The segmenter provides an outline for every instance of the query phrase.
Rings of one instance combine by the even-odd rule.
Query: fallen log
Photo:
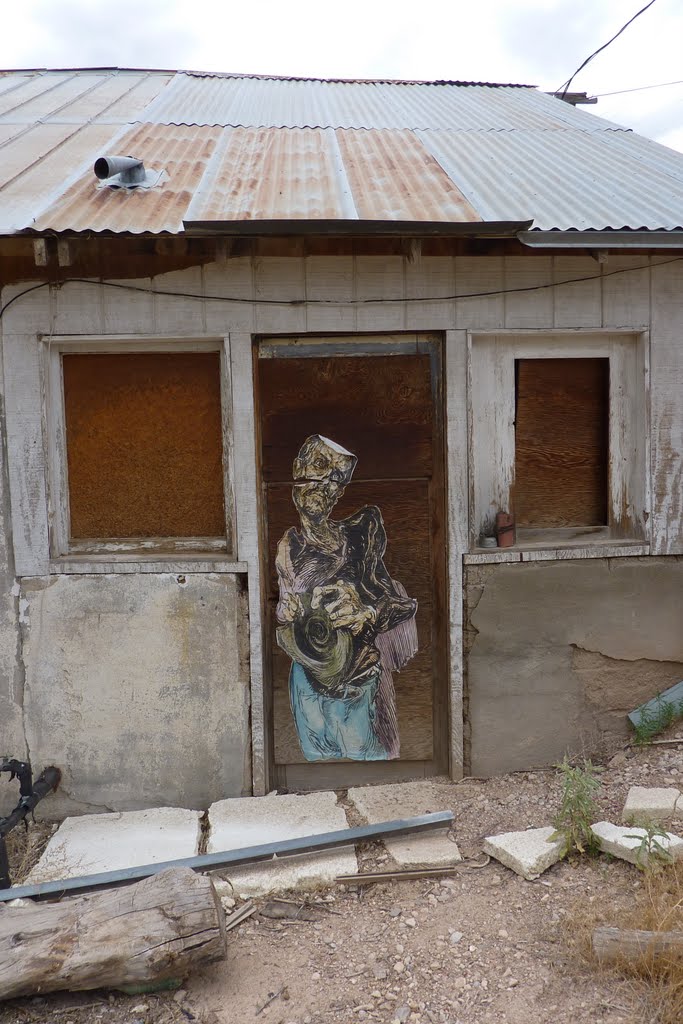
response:
[[[185,868],[168,869],[133,885],[62,902],[16,907],[0,906],[0,1000],[60,990],[78,991],[99,988],[115,988],[131,993],[179,984],[196,966],[226,956],[226,938],[223,910],[210,878]]]
[[[677,961],[683,960],[683,931],[658,932],[635,930],[626,930],[613,927],[599,927],[593,931],[592,942],[593,952],[599,961],[606,964],[623,963],[634,963],[643,959]]]

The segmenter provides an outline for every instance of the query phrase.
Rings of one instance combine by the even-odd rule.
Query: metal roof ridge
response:
[[[0,68],[0,75],[22,74],[115,72],[184,75],[191,77],[259,80],[267,81],[315,82],[323,84],[392,85],[446,86],[463,87],[478,87],[524,89],[538,89],[537,85],[528,83],[477,81],[442,79],[394,79],[385,77],[371,78],[350,78],[335,76],[326,77],[266,74],[261,73],[225,72],[196,69],[104,66]]]

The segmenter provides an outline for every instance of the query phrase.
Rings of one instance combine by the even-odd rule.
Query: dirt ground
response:
[[[603,857],[561,862],[535,882],[525,881],[494,861],[479,869],[467,861],[480,856],[483,837],[498,832],[548,824],[559,804],[560,784],[555,771],[534,771],[485,780],[467,780],[450,786],[457,842],[466,863],[444,878],[335,888],[309,895],[280,894],[298,903],[281,905],[293,912],[305,900],[312,908],[306,919],[278,920],[260,914],[268,900],[256,901],[259,912],[229,933],[228,960],[208,966],[176,993],[131,997],[99,991],[78,994],[70,993],[11,1001],[0,1006],[0,1024],[168,1024],[192,1020],[207,1024],[239,1024],[252,1020],[268,1024],[315,1024],[365,1022],[425,1024],[633,1024],[656,1024],[659,1015],[642,990],[612,973],[596,971],[580,954],[592,924],[604,919],[617,924],[620,907],[626,911],[644,884],[642,873],[632,866]],[[683,745],[675,747],[656,746],[619,753],[601,769],[600,817],[618,822],[629,785],[683,786]],[[379,844],[362,851],[363,870],[391,865]],[[12,854],[16,865],[26,852],[18,840]]]

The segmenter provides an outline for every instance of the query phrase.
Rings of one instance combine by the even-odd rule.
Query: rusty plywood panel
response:
[[[519,359],[516,366],[515,461],[514,508],[518,526],[541,527],[590,526],[607,525],[608,477],[609,363],[607,358]]]
[[[225,536],[219,353],[65,354],[63,360],[71,534],[72,538],[185,537]]]

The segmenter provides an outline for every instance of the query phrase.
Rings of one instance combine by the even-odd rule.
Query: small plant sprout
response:
[[[639,844],[636,855],[637,859],[636,863],[641,870],[654,872],[673,863],[673,857],[662,841],[663,840],[668,844],[668,832],[659,825],[650,821],[638,822],[637,827],[641,829],[640,833],[628,834],[625,838],[638,840]]]
[[[582,765],[573,766],[565,755],[564,761],[556,766],[562,778],[562,798],[559,810],[553,820],[555,832],[551,839],[564,838],[566,843],[565,857],[570,852],[594,854],[598,853],[598,843],[590,824],[597,819],[596,795],[601,785],[590,760],[584,760]]]

